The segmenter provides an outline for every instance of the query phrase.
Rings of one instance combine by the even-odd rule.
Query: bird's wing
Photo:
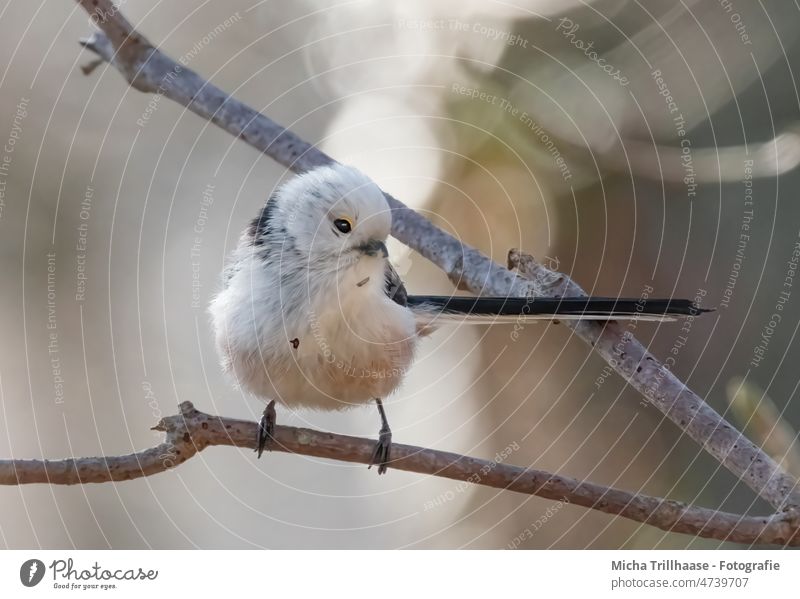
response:
[[[277,203],[274,193],[259,211],[258,216],[252,219],[242,233],[239,238],[237,251],[228,261],[223,271],[222,278],[223,287],[227,288],[232,278],[241,267],[243,254],[257,253],[265,262],[269,257],[269,245],[266,241],[271,229]]]
[[[243,233],[242,240],[248,242],[254,246],[260,246],[264,244],[266,237],[271,229],[277,203],[274,193],[267,201],[260,211],[257,217],[253,218]]]
[[[385,276],[385,292],[387,296],[396,303],[404,307],[408,305],[408,295],[403,282],[399,275],[388,261],[386,261]]]

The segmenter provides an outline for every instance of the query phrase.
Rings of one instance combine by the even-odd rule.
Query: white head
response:
[[[290,242],[296,251],[313,264],[322,266],[326,263],[336,269],[344,262],[354,262],[364,256],[386,258],[385,243],[391,228],[391,211],[383,194],[376,184],[356,168],[339,164],[315,169],[292,179],[279,189],[271,202],[276,202],[270,213],[270,224],[280,223],[283,230],[269,231],[279,243]]]

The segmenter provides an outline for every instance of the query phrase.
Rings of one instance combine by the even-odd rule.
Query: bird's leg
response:
[[[376,444],[370,462],[369,469],[374,465],[378,464],[378,475],[384,474],[387,470],[390,459],[392,436],[384,408],[380,398],[376,398],[376,402],[380,415],[382,424]]]
[[[274,434],[276,418],[275,401],[271,400],[268,404],[263,413],[258,426],[257,443],[257,447],[255,451],[258,453],[258,458],[260,458],[268,443],[274,439]]]

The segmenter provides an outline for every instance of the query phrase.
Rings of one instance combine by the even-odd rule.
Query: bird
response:
[[[356,167],[335,163],[298,174],[277,188],[243,232],[222,273],[220,289],[208,306],[222,369],[231,376],[236,385],[268,403],[259,422],[255,450],[259,456],[275,442],[276,402],[290,409],[341,410],[375,401],[380,417],[380,427],[369,465],[383,475],[390,465],[392,436],[383,400],[398,389],[413,362],[420,341],[439,326],[447,323],[487,324],[536,319],[583,319],[612,320],[637,318],[659,320],[706,311],[691,301],[680,299],[635,299],[592,297],[480,297],[411,295],[390,262],[386,243],[392,228],[392,211],[380,187]]]

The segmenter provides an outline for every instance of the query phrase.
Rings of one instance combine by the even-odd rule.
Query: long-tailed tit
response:
[[[412,362],[419,339],[443,321],[488,323],[529,319],[586,319],[665,318],[669,315],[695,314],[700,310],[689,300],[632,300],[608,298],[475,298],[408,295],[401,279],[388,261],[387,243],[393,216],[384,195],[375,183],[355,168],[334,164],[294,177],[277,190],[243,234],[223,275],[224,287],[210,307],[222,367],[246,390],[269,402],[259,426],[258,457],[274,434],[276,401],[289,407],[336,410],[376,401],[382,423],[371,461],[384,474],[390,459],[391,433],[381,400],[397,389]]]

